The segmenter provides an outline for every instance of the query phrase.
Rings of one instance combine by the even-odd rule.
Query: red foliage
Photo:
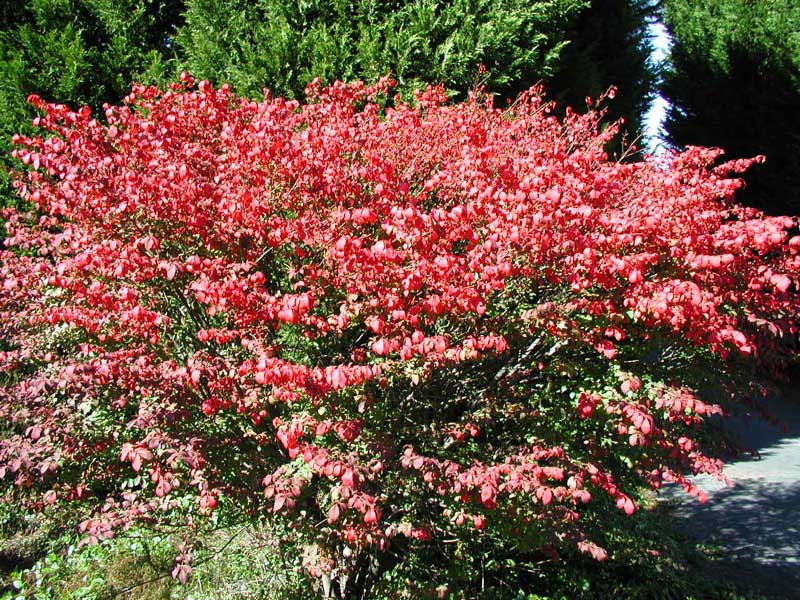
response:
[[[615,128],[599,133],[597,112],[557,120],[536,90],[502,111],[480,96],[451,106],[439,88],[420,94],[416,104],[380,108],[389,82],[311,87],[307,104],[272,97],[253,103],[187,78],[167,92],[136,86],[123,107],[107,107],[106,121],[32,98],[47,138],[16,138],[15,156],[30,167],[19,175],[18,192],[35,206],[35,214],[6,213],[8,236],[0,279],[1,369],[0,415],[10,423],[0,444],[0,475],[15,483],[7,493],[37,509],[77,500],[93,511],[80,528],[96,539],[135,519],[189,518],[226,507],[252,514],[306,515],[349,543],[386,545],[397,534],[422,542],[465,524],[480,530],[510,523],[515,531],[536,529],[556,545],[567,539],[599,560],[607,553],[578,533],[579,515],[596,503],[610,502],[631,515],[636,482],[677,481],[696,493],[687,476],[699,472],[721,473],[721,463],[704,455],[695,439],[698,425],[719,406],[705,403],[677,377],[663,380],[626,362],[659,337],[724,357],[747,356],[777,370],[791,355],[800,295],[800,240],[791,217],[767,217],[731,202],[740,181],[728,178],[754,161],[737,161],[712,168],[721,152],[697,147],[667,158],[626,164],[608,160],[603,149]],[[195,493],[194,508],[177,501]]]

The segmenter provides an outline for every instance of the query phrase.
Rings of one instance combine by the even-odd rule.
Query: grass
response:
[[[0,588],[1,600],[35,599],[102,600],[121,598],[128,600],[297,600],[316,596],[303,575],[301,552],[295,552],[284,542],[286,533],[274,528],[247,526],[226,527],[203,535],[196,542],[192,575],[185,586],[170,577],[181,539],[145,530],[134,530],[96,546],[77,546],[71,535],[53,535],[53,530],[28,522],[26,531],[0,539],[0,552],[5,557]],[[613,541],[613,552],[608,562],[599,563],[581,555],[571,556],[560,562],[536,565],[535,576],[527,578],[528,588],[513,600],[559,600],[617,598],[665,600],[773,600],[770,596],[734,585],[720,548],[699,544],[677,531],[670,502],[657,502],[651,497],[635,526]],[[449,598],[477,598],[481,596],[453,595]]]

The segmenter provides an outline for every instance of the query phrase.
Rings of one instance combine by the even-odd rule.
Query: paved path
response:
[[[767,402],[771,412],[786,426],[785,430],[756,416],[732,419],[729,427],[740,435],[744,446],[757,449],[759,456],[745,456],[729,463],[726,472],[734,482],[734,487],[727,487],[710,477],[698,477],[695,481],[710,494],[708,503],[702,505],[688,496],[679,500],[674,513],[684,531],[700,541],[718,546],[724,557],[720,562],[720,574],[724,577],[757,589],[771,598],[800,600],[800,387],[770,397]],[[665,499],[675,499],[684,496],[679,490],[671,489],[662,494]]]

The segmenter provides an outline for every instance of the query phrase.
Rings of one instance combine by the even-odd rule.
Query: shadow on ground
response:
[[[727,426],[739,437],[743,445],[758,451],[754,456],[744,455],[729,464],[725,471],[735,484],[728,487],[708,477],[697,477],[695,482],[709,493],[709,502],[701,504],[674,488],[666,489],[661,498],[674,504],[674,514],[681,532],[697,540],[714,559],[709,565],[718,577],[775,598],[800,599],[800,390],[767,398],[766,405],[778,424],[768,422],[756,412],[732,419]]]
[[[714,559],[710,564],[719,576],[736,584],[754,589],[775,598],[800,598],[800,497],[800,482],[785,486],[758,480],[737,481],[734,487],[722,489],[712,495],[711,500],[705,504],[683,501],[676,510],[677,523],[682,532],[696,539]]]

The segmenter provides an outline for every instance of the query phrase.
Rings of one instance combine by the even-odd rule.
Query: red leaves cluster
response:
[[[424,541],[437,532],[426,524],[439,517],[439,529],[468,522],[480,530],[499,520],[552,532],[552,543],[572,538],[581,550],[602,560],[606,552],[578,534],[579,513],[601,496],[631,515],[636,505],[622,486],[675,480],[694,492],[687,475],[720,471],[721,464],[701,453],[694,437],[706,414],[719,410],[686,387],[648,375],[620,374],[620,353],[630,356],[659,336],[724,356],[749,356],[776,370],[792,355],[797,329],[800,241],[793,218],[765,216],[731,202],[739,180],[727,178],[754,161],[713,166],[720,152],[696,147],[661,160],[610,162],[603,149],[615,128],[600,133],[597,112],[557,120],[536,90],[502,111],[480,96],[449,106],[441,89],[428,89],[411,105],[385,97],[392,83],[310,86],[307,104],[267,97],[261,102],[247,101],[188,77],[168,91],[136,86],[123,107],[107,107],[104,120],[32,97],[45,137],[17,137],[15,155],[27,168],[18,175],[18,192],[35,207],[29,214],[6,211],[8,235],[0,278],[0,329],[2,333],[0,414],[11,425],[0,445],[0,474],[17,485],[8,492],[41,509],[63,499],[79,499],[97,513],[83,527],[95,539],[129,518],[165,518],[187,509],[174,498],[192,492],[199,515],[218,510],[226,497],[253,513],[318,514],[347,544],[381,544],[400,534]],[[574,377],[548,365],[566,356],[581,369]],[[613,460],[600,441],[609,440],[629,462]],[[553,439],[565,422],[576,439]],[[432,496],[446,505],[437,517],[430,514]]]

